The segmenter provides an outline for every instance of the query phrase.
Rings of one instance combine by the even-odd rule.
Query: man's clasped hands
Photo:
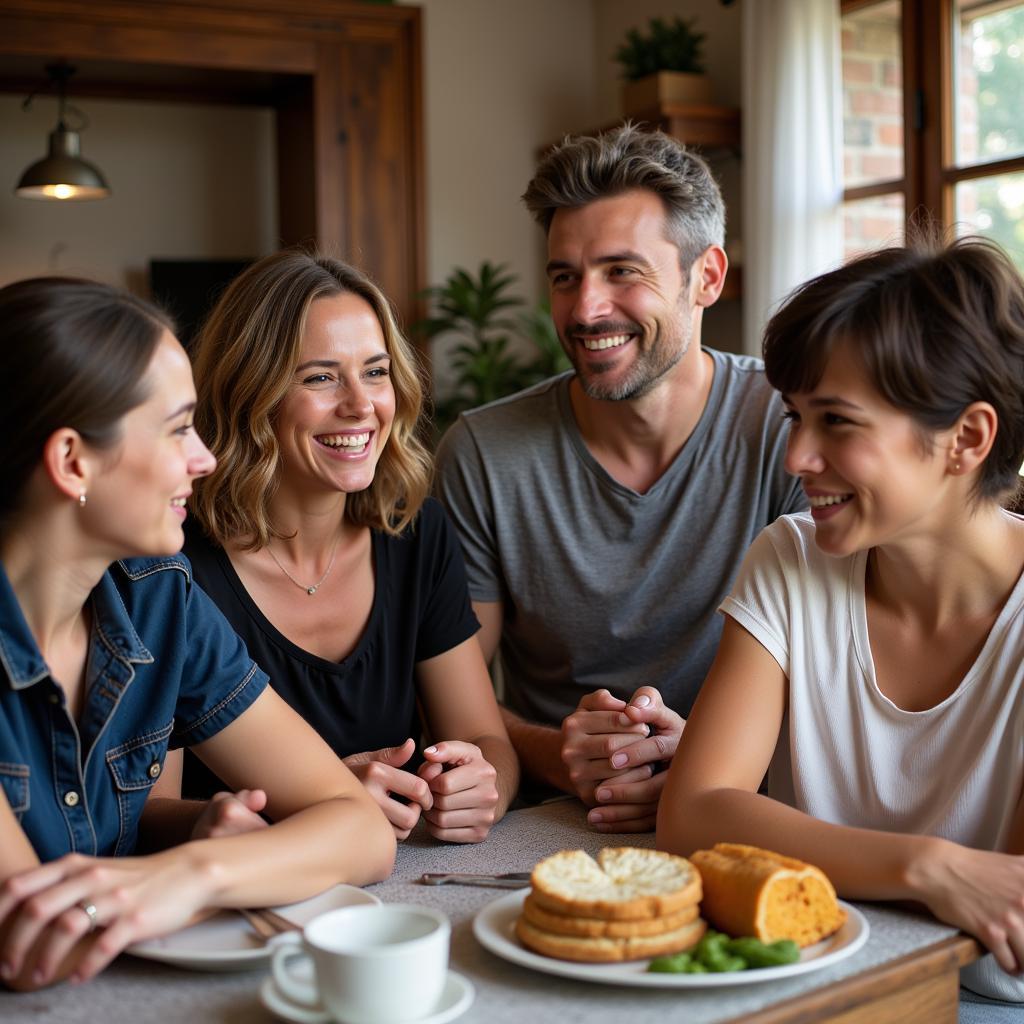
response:
[[[562,755],[574,793],[589,807],[588,821],[598,832],[637,832],[654,830],[658,803],[665,781],[667,767],[676,750],[685,722],[678,713],[665,706],[657,688],[645,686],[637,689],[627,702],[617,698],[604,688],[582,697],[575,711],[562,721]]]

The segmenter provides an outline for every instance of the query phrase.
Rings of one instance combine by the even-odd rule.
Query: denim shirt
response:
[[[193,583],[186,557],[123,560],[111,566],[90,595],[92,626],[85,673],[85,693],[78,722],[69,714],[63,689],[53,681],[1,564],[0,569],[0,788],[42,862],[73,851],[93,855],[131,854],[136,841],[139,818],[151,788],[160,775],[168,748],[192,745],[212,737],[242,714],[267,686],[267,676],[250,659],[243,644],[205,593]]]

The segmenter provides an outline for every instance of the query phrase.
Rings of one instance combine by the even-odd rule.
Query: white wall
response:
[[[436,284],[456,265],[475,269],[483,259],[508,263],[520,277],[523,290],[535,296],[543,283],[541,233],[518,200],[533,173],[539,148],[566,133],[590,127],[597,116],[594,85],[593,13],[591,0],[423,0],[405,0],[423,11],[425,125],[427,180],[428,277]]]
[[[27,113],[22,111],[20,96],[0,96],[0,283],[43,273],[81,274],[144,291],[149,258],[231,258],[262,255],[274,249],[277,238],[273,111],[266,109],[71,99],[89,117],[89,127],[81,134],[82,156],[100,168],[112,189],[110,199],[85,202],[26,201],[12,193],[24,168],[46,155],[47,135],[56,122],[56,100],[38,96]]]
[[[544,237],[519,200],[533,173],[539,149],[568,132],[588,128],[596,119],[592,0],[417,0],[404,0],[422,9],[428,258],[428,282],[439,285],[456,265],[475,272],[483,260],[506,264],[519,277],[515,290],[532,303],[544,294]],[[447,354],[457,338],[438,338],[431,351],[436,388],[442,394],[448,389]]]

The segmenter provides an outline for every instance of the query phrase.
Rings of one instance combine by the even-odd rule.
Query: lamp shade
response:
[[[107,198],[110,194],[110,189],[100,171],[92,164],[81,158],[79,133],[67,128],[61,122],[49,136],[49,151],[46,157],[28,167],[21,177],[14,193],[22,198],[53,200],[84,200]]]

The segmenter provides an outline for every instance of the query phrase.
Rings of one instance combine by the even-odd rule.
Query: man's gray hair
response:
[[[556,210],[580,208],[594,201],[635,189],[649,190],[660,198],[665,208],[669,235],[680,251],[680,265],[686,270],[709,245],[724,245],[725,211],[720,191],[705,161],[662,131],[645,132],[629,123],[596,136],[567,137],[543,159],[522,198],[531,213],[547,234]]]

